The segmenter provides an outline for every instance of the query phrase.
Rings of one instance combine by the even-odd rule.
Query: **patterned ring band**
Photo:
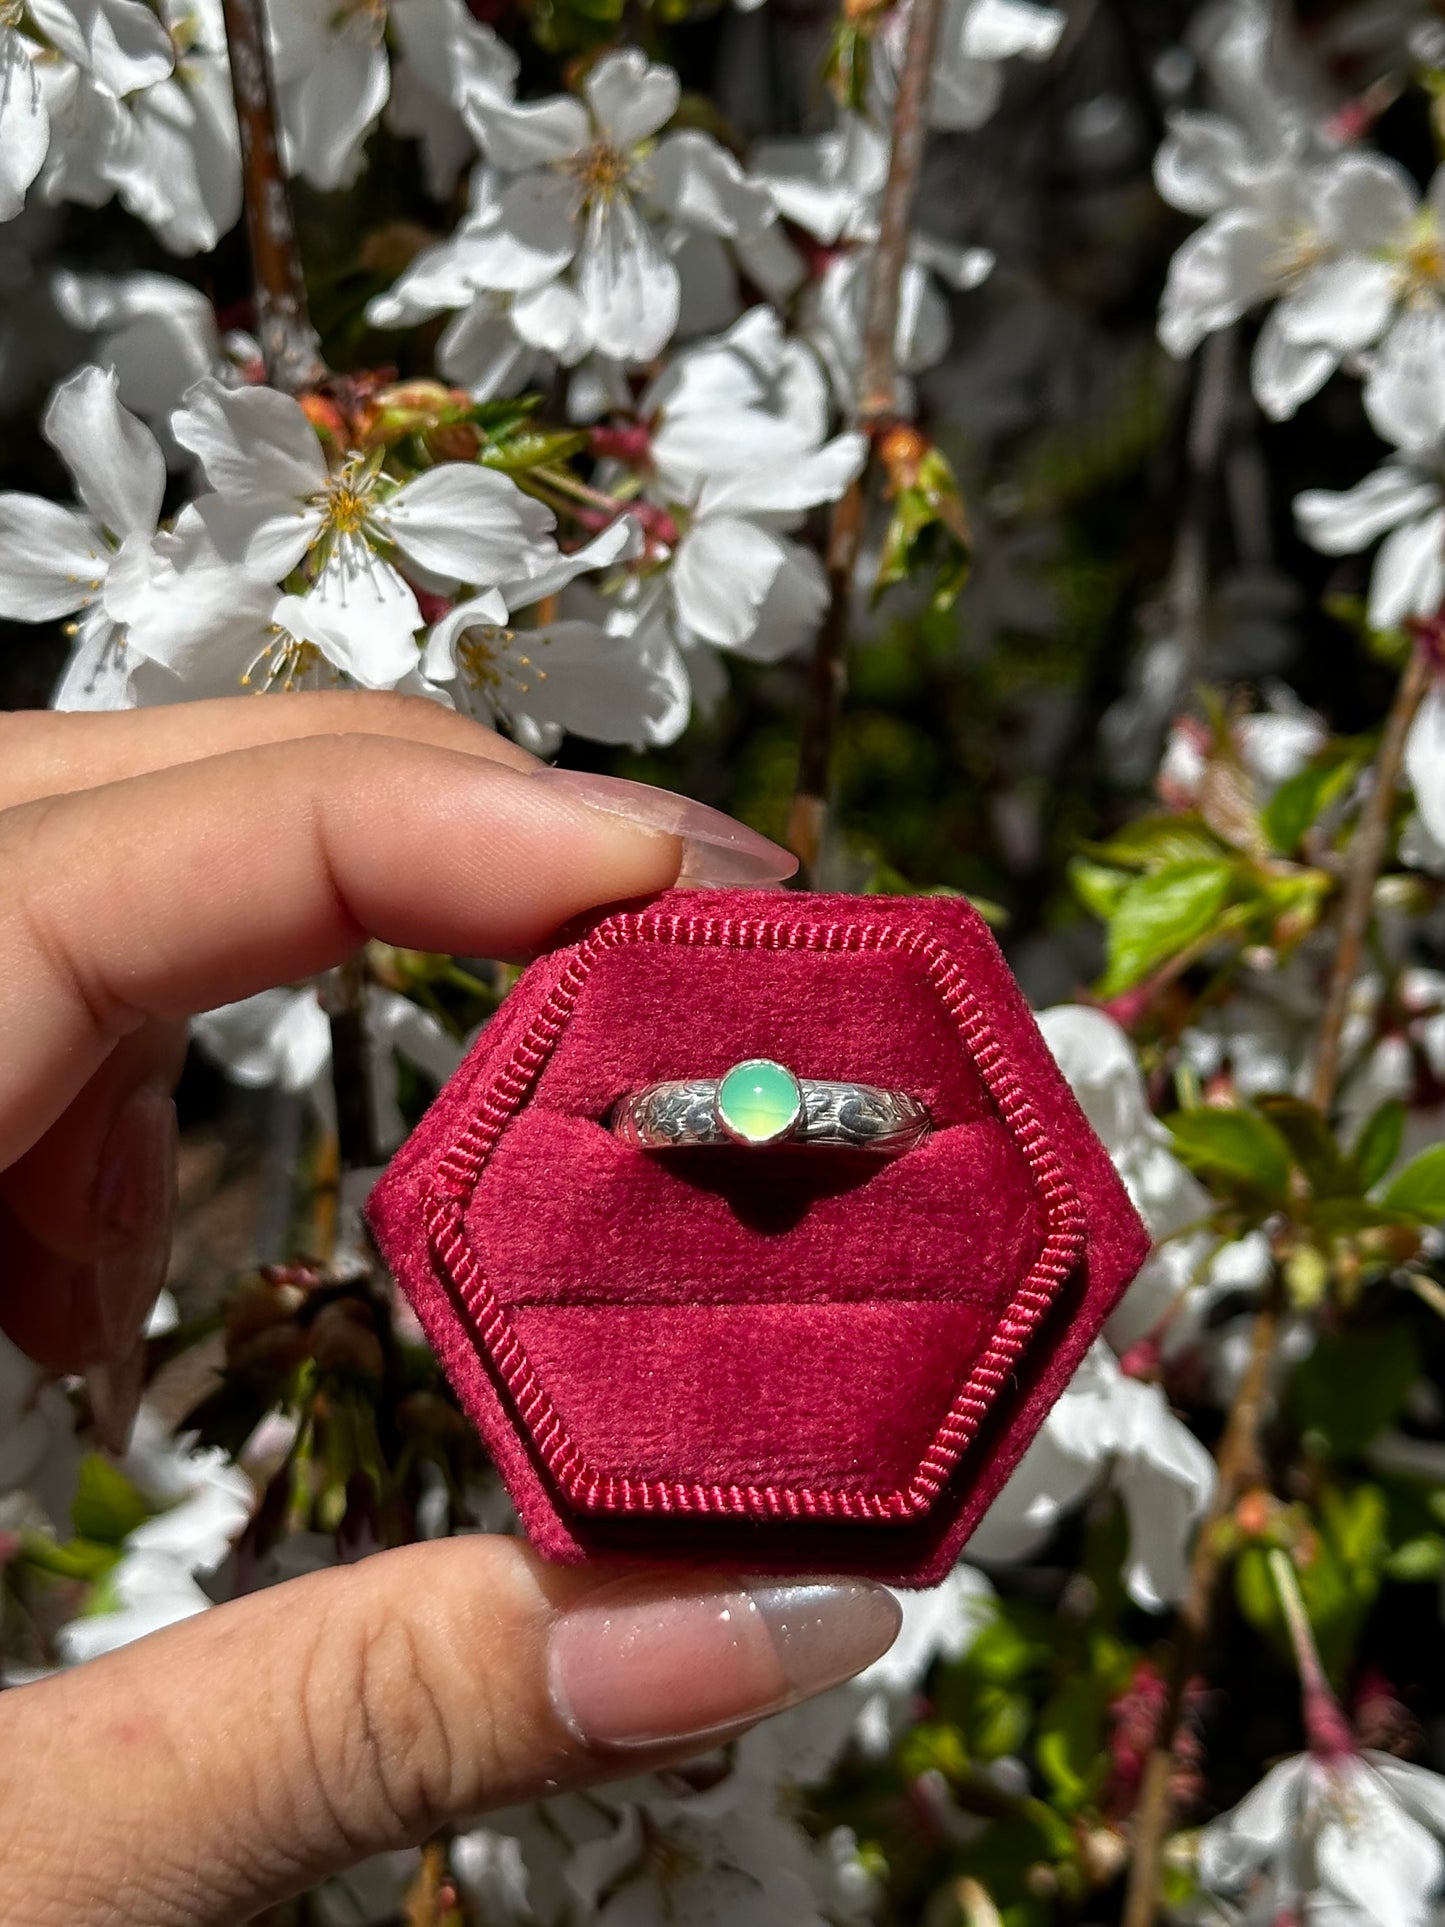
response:
[[[651,1151],[736,1144],[752,1147],[786,1144],[862,1151],[892,1157],[916,1147],[930,1131],[930,1117],[922,1103],[906,1093],[858,1083],[797,1078],[786,1066],[767,1059],[749,1059],[735,1065],[721,1077],[658,1082],[619,1101],[610,1118],[612,1132],[626,1144]]]

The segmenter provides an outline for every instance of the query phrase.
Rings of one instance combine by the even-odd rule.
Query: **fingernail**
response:
[[[670,1582],[622,1580],[588,1596],[563,1613],[554,1627],[550,1651],[550,1684],[556,1712],[579,1740],[598,1747],[626,1747],[708,1737],[781,1710],[858,1673],[889,1649],[902,1622],[898,1603],[885,1588],[862,1580],[719,1586],[682,1593]]]
[[[137,1339],[128,1353],[117,1359],[94,1363],[86,1368],[84,1379],[97,1434],[107,1449],[117,1456],[123,1455],[129,1443],[131,1430],[141,1403],[145,1381],[146,1352],[144,1339]]]
[[[549,784],[593,808],[648,829],[678,836],[685,845],[679,884],[739,887],[767,886],[788,879],[798,867],[793,854],[725,814],[677,793],[624,779],[544,766],[533,774],[532,780]]]
[[[100,1155],[95,1205],[104,1244],[96,1265],[102,1342],[106,1357],[114,1361],[129,1355],[164,1282],[170,1250],[176,1191],[177,1128],[175,1108],[168,1087],[157,1082],[143,1085],[130,1095],[115,1116]]]

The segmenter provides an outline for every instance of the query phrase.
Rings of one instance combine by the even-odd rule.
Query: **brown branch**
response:
[[[1430,658],[1425,648],[1416,646],[1399,683],[1387,718],[1373,773],[1373,783],[1351,846],[1350,863],[1341,906],[1339,935],[1318,1042],[1311,1091],[1313,1101],[1322,1111],[1330,1108],[1338,1082],[1342,1039],[1372,909],[1375,886],[1388,849],[1392,815],[1408,733],[1430,680]]]
[[[322,385],[330,376],[310,317],[307,290],[290,195],[281,162],[274,86],[266,44],[263,0],[222,0],[233,94],[240,134],[243,192],[258,334],[268,383],[289,395]],[[365,1028],[365,974],[361,957],[328,973],[321,986],[321,1003],[329,1019],[339,1156],[342,1169],[366,1168],[378,1161],[372,1122],[371,1075]]]
[[[858,390],[857,423],[869,435],[893,411],[896,397],[895,342],[902,280],[927,133],[927,112],[942,0],[912,0],[901,76],[893,111],[891,152],[871,273]],[[870,463],[834,507],[826,556],[829,602],[815,642],[804,698],[798,776],[788,827],[788,842],[800,861],[799,885],[814,885],[826,823],[832,761],[846,684],[847,649],[853,588],[866,520]]]
[[[1120,1927],[1153,1927],[1157,1914],[1164,1847],[1174,1816],[1170,1786],[1185,1694],[1202,1661],[1224,1563],[1219,1529],[1248,1483],[1262,1476],[1260,1435],[1267,1389],[1284,1310],[1283,1288],[1274,1280],[1256,1317],[1249,1358],[1235,1395],[1217,1457],[1217,1485],[1209,1513],[1196,1538],[1185,1597],[1175,1621],[1166,1705],[1158,1742],[1147,1762],[1136,1812],[1129,1888]],[[1426,650],[1416,648],[1396,690],[1372,772],[1374,779],[1351,844],[1332,971],[1316,1048],[1311,1097],[1321,1110],[1329,1110],[1338,1085],[1342,1036],[1368,930],[1376,885],[1385,856],[1408,732],[1429,681],[1430,665]]]
[[[309,314],[308,299],[289,192],[280,159],[274,89],[266,43],[262,0],[222,0],[233,94],[240,134],[244,201],[256,307],[257,331],[269,384],[290,394],[321,383],[328,373]]]

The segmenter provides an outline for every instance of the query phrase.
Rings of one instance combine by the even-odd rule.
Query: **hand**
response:
[[[790,867],[786,854],[715,813],[646,787],[545,772],[520,749],[448,712],[403,698],[332,695],[221,701],[126,715],[0,716],[0,1328],[53,1369],[84,1370],[113,1439],[130,1423],[142,1322],[164,1276],[174,1182],[174,1111],[169,1098],[190,1014],[335,965],[370,935],[410,947],[505,957],[530,951],[579,912],[693,879],[777,881]],[[72,1672],[0,1696],[0,1805],[7,1816],[0,1921],[139,1924],[237,1920],[369,1854],[414,1842],[479,1810],[674,1760],[859,1670],[892,1643],[899,1614],[886,1590],[861,1582],[753,1586],[724,1575],[544,1567],[519,1541],[469,1537],[393,1551],[219,1607]]]

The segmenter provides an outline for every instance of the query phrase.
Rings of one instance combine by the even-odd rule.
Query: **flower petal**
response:
[[[1315,179],[1313,218],[1324,239],[1334,248],[1366,255],[1403,242],[1415,216],[1419,196],[1411,176],[1396,162],[1376,153],[1348,150],[1323,169]]]
[[[652,64],[637,48],[625,48],[601,58],[591,70],[584,84],[584,92],[598,129],[611,144],[625,152],[631,151],[665,124],[677,110],[681,90],[677,74],[669,67]]]
[[[1180,111],[1169,117],[1169,134],[1155,156],[1153,179],[1162,199],[1185,213],[1207,217],[1220,211],[1232,201],[1238,185],[1246,171],[1248,158],[1244,135],[1234,123],[1216,114]]]
[[[474,287],[505,291],[531,290],[551,281],[572,261],[580,237],[574,214],[572,186],[563,175],[537,169],[509,182],[498,198],[498,222],[476,238],[469,251],[469,275]]]
[[[173,70],[175,57],[170,38],[153,11],[138,0],[28,0],[28,12],[49,43],[88,72],[104,91],[118,99],[164,80]]]
[[[1339,354],[1334,348],[1316,343],[1301,343],[1286,335],[1284,324],[1286,303],[1278,304],[1271,310],[1259,331],[1251,361],[1251,387],[1258,403],[1273,420],[1290,419],[1302,403],[1316,394],[1339,365]]]
[[[1016,57],[1045,59],[1055,52],[1065,25],[1065,14],[1053,7],[1035,4],[1030,0],[968,0],[958,24],[958,49],[968,59],[995,61]]]
[[[273,612],[272,621],[299,640],[314,644],[333,664],[365,688],[391,688],[419,664],[416,636],[424,622],[415,595],[398,572],[374,553],[361,535],[350,535],[339,539],[314,587],[303,597],[283,597]]]
[[[1445,594],[1445,508],[1436,508],[1430,514],[1396,528],[1381,545],[1372,574],[1367,614],[1372,628],[1391,629],[1409,615],[1431,616],[1438,612]]]
[[[46,438],[61,455],[74,478],[78,495],[103,527],[119,537],[134,532],[152,533],[157,525],[166,481],[165,461],[151,432],[119,402],[117,377],[111,371],[86,366],[59,387],[50,400],[41,427]]]
[[[586,110],[580,101],[565,95],[528,103],[518,103],[491,89],[479,88],[469,95],[462,108],[468,127],[493,165],[513,173],[571,159],[586,146],[590,132]]]
[[[89,521],[73,510],[32,494],[0,493],[0,615],[16,621],[43,622],[66,616],[94,599],[100,590],[110,559],[98,531]]]
[[[1316,1863],[1322,1887],[1358,1908],[1358,1917],[1379,1927],[1427,1927],[1435,1914],[1430,1902],[1445,1872],[1445,1856],[1438,1841],[1394,1800],[1387,1785],[1360,1760],[1352,1758],[1337,1769],[1341,1784],[1316,1840]]]
[[[390,71],[385,48],[353,34],[331,34],[326,52],[298,80],[280,90],[282,131],[288,169],[324,192],[351,185],[361,166],[363,144],[387,102],[390,90]]]
[[[1181,357],[1192,353],[1206,335],[1235,322],[1274,285],[1280,246],[1273,225],[1255,214],[1233,211],[1215,217],[1181,246],[1171,261],[1160,312],[1159,338],[1169,353]]]
[[[719,515],[696,524],[679,545],[674,559],[672,585],[679,620],[690,634],[723,647],[742,648],[754,634],[761,609],[784,561],[784,551],[778,538],[744,519]]]
[[[448,324],[437,344],[437,366],[449,379],[466,388],[474,400],[485,401],[516,392],[525,385],[536,362],[536,352],[519,336],[513,324],[508,296],[479,295]]]
[[[191,388],[170,423],[177,442],[200,459],[209,483],[223,496],[245,499],[266,496],[304,502],[325,487],[327,469],[317,435],[296,400],[267,387],[232,389],[209,377]]]
[[[701,131],[689,129],[667,135],[659,144],[651,163],[653,199],[674,219],[689,227],[727,238],[753,238],[776,218],[774,204],[766,187],[750,181],[734,157],[716,141]]]
[[[1351,554],[1367,547],[1385,531],[1428,512],[1440,499],[1437,485],[1417,471],[1397,463],[1386,463],[1348,491],[1308,490],[1295,497],[1294,513],[1302,535],[1312,546],[1326,554]]]
[[[27,192],[45,160],[50,141],[50,121],[37,74],[24,42],[16,32],[0,27],[0,222],[8,222],[20,214]]]
[[[1393,313],[1396,299],[1396,274],[1390,263],[1352,254],[1318,264],[1275,309],[1283,332],[1292,343],[1326,343],[1340,355],[1356,353],[1378,341]]]
[[[568,554],[558,554],[540,561],[539,566],[529,574],[507,580],[501,584],[500,591],[508,611],[523,609],[555,594],[582,575],[609,567],[616,561],[637,551],[640,541],[638,526],[630,516],[623,515],[582,547]]]
[[[604,354],[628,361],[647,361],[661,351],[676,329],[681,290],[676,267],[663,253],[652,230],[625,189],[591,203],[577,268],[578,288],[596,347]]]
[[[1364,392],[1364,407],[1376,432],[1403,450],[1432,455],[1445,435],[1445,319],[1445,314],[1425,310],[1407,314],[1391,331],[1374,362]]]
[[[1412,724],[1405,745],[1404,767],[1414,794],[1417,809],[1426,829],[1437,842],[1445,842],[1445,691],[1437,681],[1428,690]]]
[[[567,281],[559,279],[515,298],[511,311],[512,323],[523,340],[535,348],[556,356],[565,365],[571,366],[586,353],[590,343],[585,312],[575,290]]]
[[[476,465],[458,462],[439,465],[408,483],[375,512],[373,519],[410,561],[444,579],[487,585],[516,574],[528,548],[543,542],[556,523],[551,511],[520,490],[508,477]]]
[[[720,477],[705,483],[698,505],[698,514],[791,514],[839,498],[861,471],[867,455],[867,441],[860,433],[846,433],[786,465],[774,464]]]

